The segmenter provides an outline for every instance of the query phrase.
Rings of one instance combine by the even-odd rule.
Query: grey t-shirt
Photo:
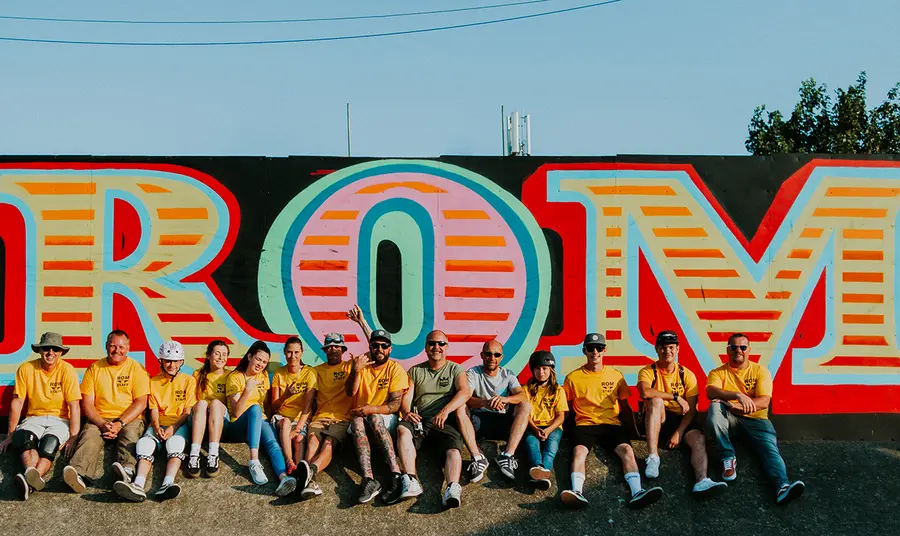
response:
[[[457,393],[456,378],[465,371],[458,363],[448,361],[438,370],[432,370],[427,361],[410,368],[408,372],[413,393],[413,407],[418,409],[420,416],[427,420],[438,414],[441,410],[453,397]]]
[[[485,399],[490,399],[496,396],[510,396],[513,389],[521,387],[516,375],[503,367],[498,368],[496,375],[492,376],[488,376],[484,371],[484,367],[480,365],[470,368],[467,372],[467,376],[472,392],[473,397]],[[496,412],[488,408],[483,408],[472,411],[475,412]],[[499,413],[506,413],[506,408]]]

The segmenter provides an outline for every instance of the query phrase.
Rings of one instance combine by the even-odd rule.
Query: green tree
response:
[[[900,153],[900,83],[890,89],[884,102],[871,110],[866,110],[866,72],[859,73],[856,83],[845,89],[838,89],[832,99],[825,84],[819,84],[812,78],[802,82],[799,92],[799,99],[789,119],[785,120],[783,114],[779,110],[769,111],[765,105],[756,107],[750,122],[745,146],[749,152],[755,155],[764,155],[776,153],[889,154]]]

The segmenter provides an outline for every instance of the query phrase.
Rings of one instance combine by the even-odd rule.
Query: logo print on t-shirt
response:
[[[184,402],[186,399],[186,390],[182,389],[176,389],[174,392],[176,402]]]
[[[334,371],[333,374],[333,381],[337,381],[342,380],[345,378],[345,373],[342,369],[341,371]]]
[[[225,394],[226,390],[225,388],[226,388],[225,384],[221,383],[220,383],[215,386],[216,395],[217,394]]]
[[[389,384],[389,379],[385,378],[379,378],[377,382],[377,390],[380,390],[387,389]]]
[[[744,385],[748,392],[754,392],[757,383],[757,379],[755,378],[747,378],[743,380]]]
[[[62,388],[62,383],[59,381],[50,381],[49,384],[50,393],[53,394],[58,394],[61,392]]]
[[[450,379],[445,377],[443,377],[438,379],[438,384],[440,388],[445,388],[449,387],[450,383]]]
[[[130,387],[130,381],[131,380],[130,375],[120,375],[116,377],[116,386],[121,388],[122,387]]]

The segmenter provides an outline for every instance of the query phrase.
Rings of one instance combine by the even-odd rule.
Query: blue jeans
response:
[[[717,450],[722,460],[736,457],[730,435],[736,431],[746,439],[750,446],[761,459],[764,471],[771,482],[778,488],[789,483],[785,464],[778,450],[776,434],[774,427],[768,419],[756,419],[735,415],[728,410],[729,404],[718,402],[712,402],[709,407],[707,414],[708,430],[712,437]]]
[[[286,466],[283,452],[272,425],[264,421],[262,409],[259,405],[254,404],[244,411],[239,417],[223,430],[223,440],[227,442],[246,442],[250,449],[260,449],[260,442],[269,459],[276,476],[286,473]]]
[[[562,429],[558,426],[548,437],[545,441],[541,441],[530,429],[525,432],[524,439],[527,453],[531,467],[539,466],[552,471],[555,458],[557,454],[562,434]]]

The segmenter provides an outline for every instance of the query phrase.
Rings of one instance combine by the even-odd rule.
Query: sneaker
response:
[[[468,478],[471,483],[476,483],[483,479],[489,464],[487,458],[482,455],[482,456],[473,460],[468,467]]]
[[[566,506],[574,508],[585,508],[589,503],[588,501],[580,491],[570,490],[564,490],[561,494],[561,500]]]
[[[534,488],[543,491],[549,490],[552,486],[552,483],[550,479],[529,479],[529,485]]]
[[[73,467],[66,465],[63,471],[63,481],[76,493],[81,493],[86,490],[86,486],[82,478]]]
[[[534,466],[529,471],[529,476],[534,480],[549,480],[552,476],[551,471],[546,469],[541,466]]]
[[[179,485],[175,483],[170,484],[163,484],[159,489],[154,495],[154,498],[159,501],[165,501],[163,500],[173,499],[180,495],[181,489]]]
[[[206,476],[209,478],[213,478],[218,475],[219,469],[219,455],[210,455],[207,457],[206,470]],[[199,466],[199,459],[198,464]]]
[[[254,460],[249,460],[248,467],[250,474],[252,480],[255,484],[260,486],[268,483],[268,479],[265,474],[264,469],[260,461],[258,459]]]
[[[46,483],[41,476],[37,469],[33,467],[28,467],[25,471],[23,476],[28,485],[36,491],[40,491],[44,489]]]
[[[632,495],[628,502],[628,507],[635,509],[646,507],[658,501],[663,496],[663,489],[658,487],[647,489],[643,489]]]
[[[131,482],[127,482],[123,480],[118,480],[113,485],[113,489],[116,494],[125,499],[132,502],[143,502],[147,498],[144,489]]]
[[[513,456],[503,453],[495,458],[495,463],[499,466],[501,473],[509,479],[514,480],[515,478],[515,471],[518,466],[518,462]]]
[[[286,476],[281,479],[278,486],[275,491],[276,496],[283,497],[289,495],[295,491],[297,487],[297,481],[294,477]]]
[[[734,481],[736,478],[736,458],[733,457],[723,460],[723,469],[722,476],[723,480],[728,481]]]
[[[444,508],[448,509],[453,508],[457,508],[460,506],[462,489],[459,483],[454,482],[448,485],[443,495],[442,504]]]
[[[188,458],[187,468],[185,474],[188,478],[194,478],[200,475],[201,470],[200,465],[200,459],[198,455],[190,455]]]
[[[298,464],[296,469],[293,474],[293,475],[297,480],[299,486],[305,489],[309,485],[313,475],[310,465],[305,461],[301,460]]]
[[[23,501],[27,501],[31,492],[31,488],[26,480],[24,475],[20,473],[15,475],[15,482],[17,490],[22,498]]]
[[[403,476],[398,473],[393,475],[390,488],[386,494],[382,495],[382,499],[385,504],[395,504],[399,501],[404,490],[403,481]]]
[[[118,462],[113,462],[112,467],[116,481],[122,481],[128,483],[132,482],[133,470],[134,469],[130,469]]]
[[[423,489],[420,482],[418,480],[414,475],[402,475],[402,491],[400,496],[400,500],[417,497],[423,493]]]
[[[651,455],[646,458],[645,477],[649,479],[653,479],[658,478],[659,474],[659,469],[661,461],[659,455]]]
[[[381,493],[382,489],[381,485],[373,478],[364,477],[360,485],[360,493],[358,499],[359,503],[362,504],[368,503]]]
[[[321,495],[322,491],[318,484],[314,481],[313,481],[301,491],[301,499],[307,499]]]
[[[717,482],[707,477],[696,483],[693,487],[692,492],[696,494],[705,495],[711,495],[728,487],[727,483],[723,482]]]
[[[798,498],[802,495],[805,489],[805,484],[801,481],[796,481],[792,483],[783,485],[778,491],[776,495],[776,504],[781,505],[785,505]]]

